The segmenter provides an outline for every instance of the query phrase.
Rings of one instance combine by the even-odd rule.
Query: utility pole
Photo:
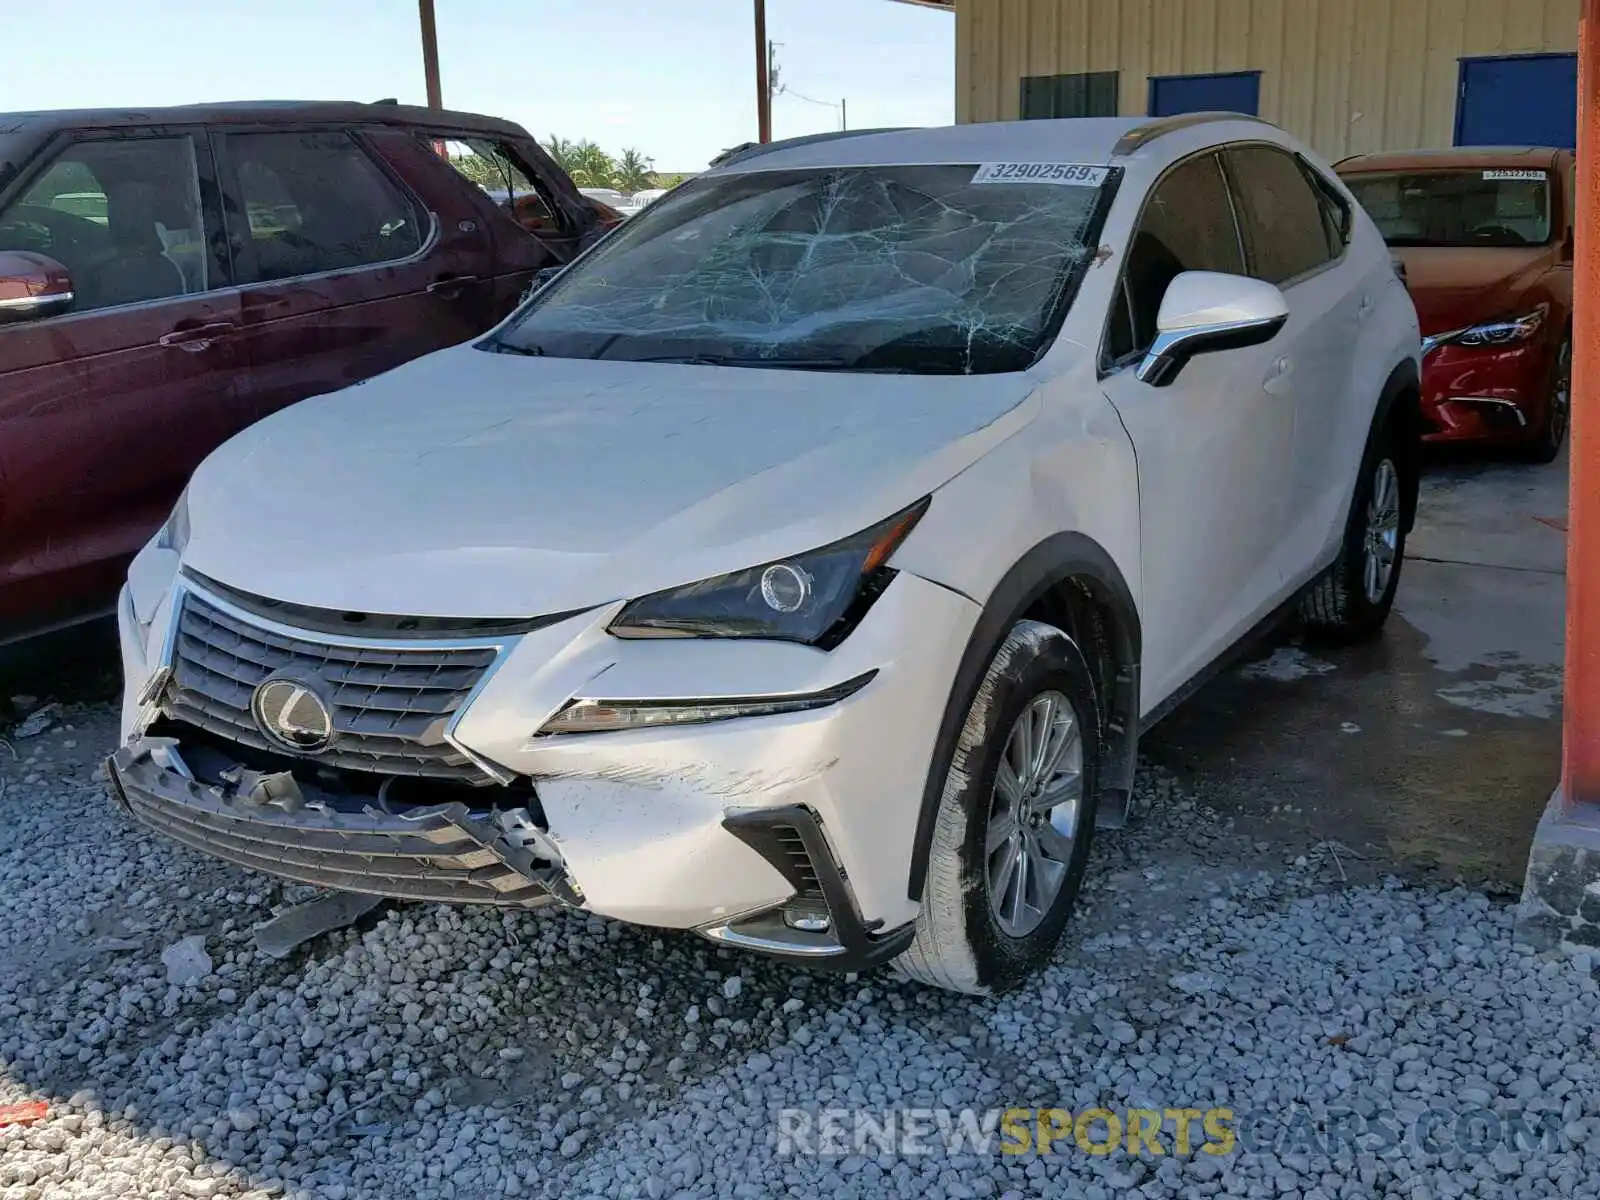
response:
[[[847,108],[847,98],[842,98],[840,104],[840,109],[841,131],[848,131]]]
[[[427,104],[429,108],[438,109],[442,108],[438,53],[434,5],[434,0],[419,0],[419,8]]]
[[[763,144],[771,142],[771,94],[769,82],[770,59],[772,51],[767,37],[765,0],[754,0],[756,68],[756,83],[758,110],[758,141]],[[424,0],[424,3],[431,5],[431,0]]]

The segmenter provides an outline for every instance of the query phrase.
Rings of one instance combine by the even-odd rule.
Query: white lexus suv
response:
[[[280,876],[359,893],[524,907],[556,903],[802,962],[856,969],[891,961],[912,978],[970,992],[1006,988],[1052,952],[1078,892],[1094,827],[1120,820],[1131,788],[1137,737],[1258,626],[1291,607],[1336,636],[1372,635],[1388,615],[1415,506],[1418,441],[1418,322],[1380,235],[1327,165],[1272,125],[1207,113],[1179,118],[1042,121],[808,138],[735,153],[621,226],[485,337],[276,414],[233,439],[202,464],[166,528],[133,562],[119,608],[126,684],[122,745],[110,762],[119,798],[137,819],[187,845]]]

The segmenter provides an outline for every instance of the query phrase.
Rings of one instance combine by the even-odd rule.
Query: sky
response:
[[[591,138],[611,153],[637,148],[665,172],[697,170],[722,149],[756,138],[752,1],[746,0],[436,0],[443,102],[447,107],[510,118],[538,137]],[[238,99],[380,99],[425,102],[416,2],[407,0],[0,0],[2,37],[13,49],[0,76],[0,110],[155,105]],[[851,127],[950,124],[954,118],[954,18],[948,13],[880,0],[768,0],[768,35],[776,43],[781,83],[793,90],[774,101],[774,137],[838,128],[841,98]]]

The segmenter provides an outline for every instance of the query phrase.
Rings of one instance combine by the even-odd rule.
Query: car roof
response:
[[[1567,151],[1551,147],[1474,146],[1385,152],[1352,156],[1335,163],[1335,169],[1342,174],[1415,169],[1439,169],[1499,167],[1550,167]]]
[[[284,123],[424,125],[511,136],[527,136],[526,131],[515,123],[483,115],[382,102],[263,100],[160,107],[85,109],[0,113],[0,134],[47,134],[70,128],[121,128],[189,124],[265,124]]]
[[[1032,120],[879,131],[799,138],[762,147],[741,147],[726,153],[705,175],[838,166],[870,166],[1004,162],[1054,162],[1111,165],[1146,147],[1166,148],[1165,134],[1205,127],[1208,133],[1243,136],[1237,125],[1247,123],[1252,133],[1270,129],[1275,140],[1284,135],[1273,127],[1241,114],[1203,113],[1174,119],[1137,116]],[[1174,148],[1193,139],[1174,139]]]

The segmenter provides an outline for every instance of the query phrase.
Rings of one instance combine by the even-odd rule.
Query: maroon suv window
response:
[[[327,131],[295,132],[228,134],[225,139],[227,160],[233,176],[235,196],[228,210],[229,234],[242,261],[242,282],[273,280],[351,268],[407,258],[421,250],[424,224],[414,204],[348,133]]]
[[[199,293],[224,284],[206,248],[193,143],[188,136],[75,141],[48,163],[0,215],[0,250],[32,251],[50,256],[67,268],[75,295],[73,312]]]

